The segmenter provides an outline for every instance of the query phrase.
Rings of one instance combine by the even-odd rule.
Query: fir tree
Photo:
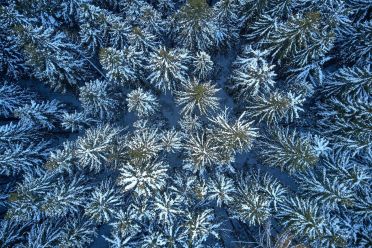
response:
[[[14,116],[20,120],[20,122],[26,123],[30,123],[37,128],[45,128],[50,130],[56,128],[56,124],[61,120],[61,116],[64,112],[62,108],[64,106],[55,100],[38,103],[32,100],[31,103],[20,107],[14,110]]]
[[[233,180],[229,178],[222,175],[217,175],[215,179],[211,179],[208,184],[209,191],[208,194],[208,198],[211,200],[215,200],[217,205],[217,206],[221,207],[223,203],[224,204],[228,204],[227,205],[233,201],[233,195],[236,191]]]
[[[104,181],[96,190],[92,192],[90,200],[85,210],[85,214],[97,223],[108,223],[113,217],[115,211],[119,208],[122,203],[118,194],[116,190],[112,185],[111,181]]]
[[[344,99],[350,97],[353,99],[364,99],[369,97],[372,93],[370,90],[372,82],[372,72],[369,64],[365,67],[357,67],[359,66],[341,68],[329,77],[326,81],[323,91],[325,95],[330,96],[337,96]]]
[[[135,51],[132,47],[129,47],[124,50],[118,50],[114,48],[104,48],[100,49],[99,54],[99,60],[103,68],[106,72],[108,79],[121,84],[126,84],[131,81],[136,79],[137,75],[135,70],[136,68],[135,66],[137,63],[133,66],[132,63],[127,63],[134,59],[135,62],[141,54]]]
[[[180,91],[176,92],[177,97],[176,102],[182,107],[181,113],[188,115],[193,113],[196,109],[198,113],[205,115],[212,111],[218,109],[219,106],[217,94],[216,94],[219,90],[209,81],[205,82],[201,82],[194,78],[195,79],[188,80]]]
[[[37,138],[38,134],[34,132],[34,127],[31,123],[23,122],[19,122],[15,123],[11,122],[3,126],[2,124],[0,127],[0,143],[1,145],[14,143],[28,143],[36,138]]]
[[[120,169],[121,173],[117,183],[122,186],[124,192],[131,190],[134,190],[135,193],[139,195],[145,195],[149,196],[152,192],[161,190],[165,185],[165,181],[167,177],[167,173],[168,166],[162,162],[148,161],[141,161],[143,162],[131,163],[127,163]]]
[[[183,147],[182,140],[183,142],[183,138],[182,136],[183,134],[172,129],[173,130],[169,130],[162,133],[161,142],[161,144],[164,150],[168,152],[175,152],[179,150]]]
[[[143,130],[137,130],[130,136],[126,145],[127,152],[128,156],[131,161],[138,161],[151,159],[156,157],[162,148],[158,131],[157,129],[145,129]]]
[[[95,80],[87,83],[84,86],[80,88],[79,100],[80,100],[84,109],[85,113],[89,114],[93,116],[98,116],[102,119],[108,118],[112,118],[114,112],[118,107],[118,101],[114,98],[113,87],[106,81]]]
[[[157,99],[152,93],[143,91],[142,87],[137,89],[132,91],[128,94],[127,99],[128,111],[130,112],[134,112],[139,116],[150,116],[152,115],[158,110],[159,106]]]
[[[236,217],[251,225],[264,224],[274,213],[278,209],[278,205],[284,201],[286,194],[285,188],[277,181],[267,174],[260,175],[262,174],[258,170],[257,172],[253,171],[250,176],[242,174],[238,179],[236,187],[236,192],[234,195],[232,204],[234,213],[236,214]]]
[[[281,207],[279,213],[279,218],[282,218],[283,222],[287,229],[291,231],[295,235],[297,235],[305,239],[308,243],[312,243],[312,241],[314,245],[320,244],[322,239],[326,239],[328,234],[328,230],[331,226],[330,220],[323,209],[317,205],[314,201],[307,199],[302,199],[297,197],[288,199]]]
[[[183,211],[182,206],[182,202],[183,198],[181,196],[174,192],[165,192],[163,193],[159,193],[155,196],[154,205],[155,211],[156,211],[159,218],[159,219],[168,225],[172,226],[182,212]]]
[[[269,133],[270,134],[260,141],[260,155],[264,163],[271,166],[275,166],[293,173],[294,172],[302,171],[313,167],[317,164],[319,157],[317,154],[315,145],[312,142],[310,136],[302,135],[295,130],[291,131],[288,129],[279,129]]]
[[[359,98],[354,100],[350,97],[340,99],[333,97],[320,105],[319,103],[319,122],[322,127],[327,130],[326,133],[330,135],[332,140],[335,142],[335,147],[343,152],[347,150],[353,154],[357,154],[370,153],[371,147],[369,140],[371,135],[369,122],[371,122],[370,113],[370,99],[363,99]]]
[[[258,135],[255,128],[251,126],[252,122],[250,122],[244,119],[245,112],[236,120],[232,120],[227,109],[225,111],[210,119],[214,126],[214,128],[212,131],[214,138],[219,145],[224,150],[226,149],[233,152],[240,152],[249,150],[252,146],[252,142]]]
[[[305,14],[298,14],[290,17],[287,22],[278,24],[278,28],[268,36],[268,39],[264,41],[264,46],[267,46],[275,58],[280,62],[286,59],[294,59],[294,64],[302,66],[307,64],[314,58],[323,56],[332,48],[334,33],[330,26],[323,19],[323,17],[320,12],[313,11]]]
[[[271,87],[275,84],[274,78],[276,75],[273,70],[274,66],[268,64],[264,58],[267,52],[263,52],[254,50],[250,47],[246,47],[241,57],[240,57],[233,63],[236,67],[233,73],[232,81],[233,83],[233,88],[240,89],[240,94],[248,98],[252,95],[254,96],[261,92],[265,92],[269,91]]]
[[[69,87],[77,85],[82,79],[81,77],[82,73],[87,70],[83,69],[86,67],[84,59],[80,55],[80,51],[76,49],[76,45],[75,45],[69,41],[65,33],[50,28],[26,26],[21,26],[16,29],[17,33],[21,40],[24,51],[26,55],[27,63],[34,68],[34,76],[40,80],[48,84],[55,90],[65,91]]]
[[[1,153],[0,158],[0,174],[13,175],[26,171],[32,172],[34,168],[40,166],[45,160],[48,154],[47,146],[50,144],[42,142],[38,144],[23,145],[21,144],[14,144],[6,146],[0,148]]]
[[[136,50],[141,51],[148,52],[156,49],[160,44],[160,43],[155,35],[148,31],[148,30],[137,25],[133,25],[131,32],[129,32],[128,36],[128,40],[129,44],[135,48]]]
[[[218,224],[214,224],[213,221],[214,217],[210,209],[199,211],[190,211],[186,212],[185,221],[185,231],[188,237],[188,244],[192,246],[200,246],[208,237],[212,235],[217,236],[217,230],[219,226]]]
[[[87,220],[81,217],[76,217],[72,216],[62,228],[62,234],[59,240],[59,245],[71,248],[74,247],[81,248],[85,247],[91,243],[92,243],[96,234],[96,229],[93,222]]]
[[[372,45],[370,41],[372,28],[372,21],[366,21],[364,22],[358,22],[354,25],[344,25],[340,27],[339,31],[341,34],[338,41],[339,47],[343,47],[340,50],[340,57],[347,63],[355,63],[362,66],[366,63],[370,63],[371,59],[371,47]]]
[[[81,167],[83,168],[87,168],[92,171],[96,171],[97,172],[103,168],[106,163],[110,162],[112,148],[115,144],[121,129],[113,128],[109,125],[104,125],[96,128],[88,129],[85,134],[85,136],[79,137],[76,142],[76,146],[75,153]]]
[[[86,116],[83,112],[76,112],[76,111],[72,113],[64,113],[62,117],[62,122],[61,124],[64,129],[71,130],[71,132],[79,131],[85,129],[83,128],[90,125],[88,123],[92,121],[91,119]]]
[[[304,111],[302,105],[305,100],[301,95],[294,95],[291,91],[285,94],[275,91],[265,96],[257,96],[250,101],[247,110],[247,115],[258,120],[260,122],[264,122],[268,124],[277,124],[284,119],[287,122],[292,122],[300,117],[299,112]]]
[[[227,36],[228,36],[226,28],[220,20],[214,17],[213,13],[213,9],[209,6],[205,0],[191,0],[186,3],[177,13],[174,20],[176,28],[177,41],[182,46],[184,46],[192,50],[207,50],[219,45],[224,42]]]
[[[10,117],[14,110],[28,103],[34,95],[27,92],[23,90],[18,86],[17,85],[6,82],[5,82],[1,85],[0,90],[0,112],[1,116],[8,117]]]
[[[147,68],[150,72],[148,78],[151,84],[155,85],[155,86],[163,91],[168,91],[180,87],[177,85],[187,80],[188,65],[190,58],[190,56],[187,50],[181,49],[177,49],[171,50],[161,47],[150,54],[149,64]]]
[[[212,72],[214,63],[213,62],[211,59],[210,55],[209,55],[205,52],[198,52],[195,56],[193,60],[194,70],[194,72],[197,76],[198,74],[199,79],[203,79],[208,78],[208,77],[211,73]]]
[[[187,153],[187,157],[185,167],[190,169],[194,172],[204,172],[206,169],[206,167],[210,167],[216,163],[218,158],[217,149],[218,148],[214,143],[212,139],[208,134],[203,133],[199,134],[191,135],[187,140],[185,146]]]

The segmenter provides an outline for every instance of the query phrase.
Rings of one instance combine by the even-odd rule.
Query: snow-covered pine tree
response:
[[[263,46],[270,50],[271,53],[279,63],[284,63],[284,59],[296,65],[303,66],[308,64],[315,58],[324,56],[324,54],[328,52],[332,46],[333,42],[334,33],[331,26],[326,22],[331,20],[324,20],[324,17],[321,12],[314,11],[306,13],[293,15],[285,22],[279,23],[277,29],[270,33],[267,40],[263,40]]]
[[[136,71],[132,64],[127,60],[128,56],[127,57],[123,50],[118,50],[114,48],[103,48],[99,50],[99,60],[109,80],[119,83],[124,85],[136,79],[137,77]],[[138,60],[138,56],[142,54],[135,52],[132,47],[128,47],[125,51],[130,52],[131,56],[128,58],[132,58],[136,61]]]
[[[187,115],[192,114],[195,112],[202,115],[206,115],[212,111],[218,110],[219,106],[219,99],[216,93],[220,90],[210,81],[202,82],[195,78],[193,78],[185,82],[180,90],[176,92],[176,100],[177,104],[181,106],[181,113]]]
[[[70,179],[63,179],[58,173],[46,171],[39,169],[34,169],[32,172],[24,174],[23,182],[17,184],[17,187],[11,192],[7,203],[8,209],[6,214],[7,218],[13,218],[22,221],[36,221],[47,218],[60,218],[72,213],[78,213],[84,205],[86,200],[86,193],[91,188],[84,183],[84,179],[75,177]]]
[[[312,141],[311,137],[305,134],[300,133],[295,130],[291,130],[287,128],[278,128],[271,131],[260,140],[259,139],[260,156],[264,164],[277,167],[290,172],[293,173],[313,168],[319,161],[319,156],[317,153],[317,146]]]
[[[220,148],[222,150],[226,150],[232,153],[247,151],[251,149],[254,139],[258,137],[257,129],[252,126],[252,122],[248,121],[245,117],[245,113],[242,114],[235,120],[231,118],[231,113],[226,109],[221,113],[209,119],[213,125],[211,132],[213,134],[213,138]]]
[[[283,225],[295,235],[299,237],[304,239],[308,243],[316,246],[322,244],[322,239],[326,239],[328,235],[327,230],[332,225],[336,225],[336,223],[331,223],[325,209],[321,206],[317,205],[315,201],[308,199],[309,198],[304,199],[296,197],[292,197],[287,199],[280,205],[280,209],[278,215],[282,220]]]
[[[83,248],[87,246],[92,243],[97,234],[96,227],[93,222],[88,220],[85,218],[80,216],[76,216],[72,215],[66,222],[62,227],[57,227],[63,231],[58,241],[58,245],[70,248],[76,247],[77,248]]]
[[[117,190],[113,185],[112,181],[103,181],[101,185],[92,192],[90,197],[89,202],[85,208],[84,212],[86,216],[87,216],[95,222],[100,224],[103,223],[108,223],[112,219],[115,212],[119,209],[122,204],[122,200],[121,200]]]
[[[213,236],[218,237],[218,232],[219,224],[214,221],[215,218],[212,209],[199,210],[197,209],[191,209],[185,213],[185,222],[184,220],[185,231],[187,235],[187,241],[190,246],[195,247],[202,246],[205,241],[206,241],[208,237]]]
[[[0,70],[2,77],[5,76],[9,78],[17,79],[23,74],[27,71],[27,66],[25,62],[25,58],[23,53],[21,51],[21,43],[19,39],[13,34],[9,34],[8,30],[3,30],[3,28],[0,28]],[[0,25],[5,28],[5,24],[0,21]],[[0,14],[1,16],[1,9]]]
[[[175,130],[173,129],[165,131],[162,134],[161,140],[161,144],[166,152],[175,152],[181,149],[183,145],[182,143],[183,139],[183,133]]]
[[[158,112],[159,104],[156,97],[151,92],[147,92],[142,89],[143,88],[139,88],[135,90],[134,90],[129,93],[128,92],[127,99],[128,111],[130,112],[134,112],[139,116],[149,116],[153,115],[157,110]]]
[[[47,148],[50,144],[46,142],[39,142],[41,143],[21,144],[17,143],[4,146],[0,146],[0,174],[9,176],[10,175],[15,175],[26,171],[31,172],[36,168],[42,165],[48,155],[48,148]]]
[[[372,45],[370,41],[372,36],[372,20],[368,20],[370,21],[358,22],[355,24],[346,25],[342,25],[339,29],[340,35],[337,43],[340,50],[340,59],[346,63],[355,63],[363,67],[367,63],[371,63],[371,49]]]
[[[38,133],[34,133],[34,127],[31,123],[19,122],[15,123],[11,122],[10,123],[3,125],[0,126],[0,143],[1,145],[5,145],[13,143],[27,143],[31,142],[39,136]]]
[[[252,171],[248,174],[241,174],[237,177],[236,190],[235,194],[233,194],[232,209],[238,219],[240,219],[250,225],[264,225],[268,219],[275,214],[275,213],[279,208],[279,204],[283,203],[286,198],[287,190],[275,179],[268,174],[258,171]]]
[[[34,69],[33,74],[39,80],[46,83],[55,90],[64,91],[68,88],[77,85],[83,78],[84,72],[86,72],[86,62],[76,45],[72,43],[64,32],[48,27],[36,27],[28,25],[19,25],[15,31],[21,41],[22,47],[27,59],[26,63]]]
[[[210,167],[216,164],[218,159],[218,153],[217,151],[218,147],[214,144],[212,136],[205,133],[197,133],[190,136],[186,141],[185,147],[187,156],[184,167],[190,170],[194,173],[198,172],[203,174],[209,166]]]
[[[87,116],[86,116],[84,112],[80,112],[74,111],[76,112],[70,113],[65,112],[62,117],[62,122],[61,124],[64,129],[69,130],[72,132],[83,130],[85,126],[86,127],[90,125],[88,124],[94,121],[93,120]]]
[[[169,28],[169,22],[168,20],[161,17],[162,12],[160,12],[155,8],[151,5],[144,2],[140,9],[139,10],[140,14],[133,17],[130,17],[134,23],[136,23],[147,31],[154,35],[161,40],[164,40],[163,35],[165,35]]]
[[[232,79],[231,77],[232,85],[233,89],[239,90],[239,95],[247,99],[260,93],[264,93],[269,91],[273,87],[275,83],[274,78],[276,75],[274,71],[273,72],[274,65],[270,65],[265,58],[267,55],[267,51],[254,50],[249,46],[245,47],[243,53],[237,59],[234,63],[235,68],[232,73]]]
[[[62,114],[64,113],[63,106],[61,103],[55,100],[38,103],[32,100],[31,99],[31,103],[21,106],[14,110],[14,117],[20,120],[20,122],[26,123],[30,123],[32,125],[37,129],[46,129],[51,130],[57,127],[60,123]]]
[[[188,78],[188,64],[190,63],[191,57],[188,51],[184,49],[168,49],[164,47],[160,47],[150,54],[150,57],[147,69],[149,73],[147,78],[150,82],[152,84],[163,91],[168,91],[173,90],[179,88],[179,84],[185,82]]]
[[[84,111],[86,115],[90,115],[94,117],[98,117],[103,120],[104,119],[109,119],[113,117],[116,112],[119,108],[119,103],[115,95],[114,91],[114,87],[107,81],[96,80],[87,82],[84,86],[80,87],[79,100],[81,101]]]
[[[111,159],[114,157],[112,153],[114,150],[113,148],[117,143],[121,130],[110,125],[106,124],[95,128],[88,129],[84,136],[79,137],[76,142],[75,155],[79,162],[79,167],[86,168],[91,171],[98,172],[111,162],[113,162]]]
[[[195,74],[197,75],[199,79],[204,79],[208,78],[213,70],[213,66],[214,64],[210,57],[207,53],[202,51],[203,52],[198,52],[194,57],[193,59],[194,73]]]
[[[259,122],[264,122],[267,124],[277,124],[281,121],[292,122],[300,117],[300,112],[305,111],[302,107],[303,103],[306,100],[300,95],[295,95],[291,92],[287,92],[287,94],[281,93],[277,91],[273,91],[265,95],[260,96],[256,96],[250,100],[247,109],[247,114],[250,118],[255,119]]]
[[[123,164],[120,170],[120,175],[118,179],[118,184],[123,187],[124,192],[130,191],[134,191],[138,196],[144,195],[149,196],[154,193],[159,191],[164,187],[166,182],[167,176],[168,165],[163,162],[159,161],[152,161],[144,160],[139,162],[134,162]]]
[[[336,96],[340,98],[345,99],[349,97],[352,99],[366,99],[372,95],[372,89],[371,91],[372,83],[372,71],[370,65],[367,65],[364,67],[355,66],[351,67],[345,67],[341,68],[334,73],[330,75],[328,79],[326,80],[322,92],[327,96]]]
[[[221,22],[226,30],[228,40],[229,38],[228,43],[235,43],[239,36],[239,32],[244,22],[244,18],[242,14],[241,8],[241,2],[236,0],[221,0],[213,5],[213,9],[215,18],[219,20],[219,24]]]
[[[128,39],[129,45],[134,47],[137,51],[147,52],[152,51],[157,48],[160,44],[157,37],[145,28],[140,27],[142,26],[137,25],[133,25],[128,35]]]
[[[126,32],[129,32],[129,29],[123,27],[123,19],[107,10],[98,6],[94,5],[89,2],[79,4],[78,14],[79,22],[79,28],[80,41],[83,46],[86,47],[91,54],[94,54],[95,51],[102,47],[106,47],[112,44],[108,43],[116,43],[122,39],[126,36]],[[116,36],[112,38],[108,35],[117,35],[118,27],[121,32],[120,35],[122,37]]]
[[[24,24],[28,22],[27,18],[18,11],[13,4],[7,5],[5,4],[0,6],[0,67],[1,77],[5,76],[10,78],[17,79],[24,73],[27,71],[27,66],[25,62],[25,57],[22,51],[22,43],[21,41],[14,31],[18,25]]]
[[[126,153],[130,161],[136,161],[149,160],[157,157],[162,148],[159,131],[158,129],[151,128],[145,127],[143,130],[139,129],[134,131],[134,133],[130,134],[126,143]]]
[[[219,19],[214,16],[213,8],[209,6],[206,0],[188,0],[186,4],[180,8],[174,18],[175,34],[174,34],[179,45],[190,49],[191,50],[209,50],[220,45],[227,39],[228,33],[224,23]]]
[[[219,175],[217,174],[214,179],[212,177],[208,183],[208,199],[214,201],[215,201],[217,206],[220,207],[224,204],[225,205],[229,205],[234,200],[233,195],[235,194],[236,190],[234,181],[230,178],[223,175]]]
[[[370,128],[371,126],[371,101],[369,97],[365,99],[361,98],[353,99],[349,95],[349,97],[338,99],[340,98],[333,97],[318,105],[319,110],[318,115],[320,127],[324,130],[324,133],[328,135],[333,143],[334,147],[342,151],[346,151],[354,155],[359,154],[359,155],[368,154],[371,152],[371,141],[370,143],[372,133]]]
[[[11,116],[15,109],[28,103],[35,96],[31,93],[29,93],[23,90],[22,88],[15,84],[7,82],[3,82],[0,86],[0,115],[4,117],[11,117]]]

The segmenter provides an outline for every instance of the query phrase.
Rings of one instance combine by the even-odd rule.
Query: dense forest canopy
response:
[[[0,0],[0,247],[19,248],[147,247],[188,248],[194,247],[329,248],[372,247],[372,138],[372,0]]]

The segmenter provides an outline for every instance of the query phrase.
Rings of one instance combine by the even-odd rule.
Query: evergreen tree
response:
[[[110,158],[112,155],[113,147],[116,143],[118,138],[118,134],[120,133],[120,129],[111,127],[110,125],[105,125],[103,126],[99,126],[96,128],[88,129],[84,136],[78,138],[76,142],[75,154],[79,162],[79,166],[83,168],[87,168],[92,171],[98,172],[103,168],[106,163],[110,162]]]
[[[175,16],[174,21],[177,42],[182,46],[184,46],[192,50],[206,50],[214,48],[216,46],[220,46],[227,38],[228,34],[223,22],[214,16],[213,8],[209,6],[205,0],[190,0],[179,10]]]
[[[191,58],[187,50],[183,49],[177,49],[171,50],[161,47],[156,50],[150,54],[149,66],[148,64],[147,70],[150,71],[149,75],[147,78],[150,82],[152,84],[163,91],[167,91],[176,89],[180,83],[185,82],[187,78],[188,67],[187,66]]]
[[[213,137],[220,146],[222,150],[226,150],[230,151],[234,153],[238,151],[239,152],[247,151],[252,147],[252,143],[254,139],[258,136],[256,129],[251,126],[252,122],[250,122],[244,119],[245,112],[236,120],[232,120],[226,108],[225,111],[215,117],[209,119],[214,124],[214,128],[212,129]]]
[[[281,63],[284,60],[293,60],[293,64],[301,66],[308,64],[312,59],[323,56],[332,48],[334,33],[331,26],[324,19],[320,12],[313,11],[308,13],[295,15],[290,17],[286,23],[279,23],[277,29],[268,36],[268,39],[263,41],[265,46],[270,50],[275,59]]]
[[[321,105],[319,103],[319,123],[323,129],[327,130],[326,132],[331,138],[336,148],[342,151],[348,151],[352,154],[368,154],[371,150],[371,144],[369,141],[371,136],[370,125],[371,120],[370,115],[371,110],[370,109],[371,105],[369,99],[364,100],[359,98],[359,99],[354,100],[349,97],[345,99],[338,99],[333,97]]]
[[[149,92],[144,92],[141,87],[137,89],[132,91],[128,94],[127,99],[128,111],[131,112],[136,112],[137,115],[142,116],[150,116],[155,113],[158,109],[159,108],[159,104],[155,96]]]
[[[98,223],[108,223],[113,217],[115,211],[119,208],[122,203],[118,194],[116,190],[112,185],[111,181],[104,181],[96,190],[91,193],[91,197],[89,202],[85,209],[85,215],[89,216],[93,220]]]
[[[64,106],[55,100],[38,103],[32,100],[30,104],[25,105],[14,110],[14,116],[20,120],[20,122],[26,123],[30,123],[37,128],[45,128],[50,130],[55,128],[57,123],[61,120],[61,116],[64,112],[62,108]]]
[[[303,237],[310,242],[315,240],[324,238],[327,234],[327,225],[330,225],[330,223],[325,212],[321,207],[317,206],[315,202],[311,200],[307,199],[302,199],[297,197],[295,198],[290,198],[283,203],[278,215],[279,217],[283,219],[283,224],[296,235]]]
[[[350,97],[353,99],[365,99],[372,95],[372,92],[370,91],[372,82],[372,72],[369,64],[365,67],[357,67],[359,66],[341,68],[329,77],[324,86],[323,92],[327,96],[335,96],[339,97],[343,99]]]
[[[273,70],[274,66],[267,63],[265,59],[266,52],[263,52],[254,50],[250,47],[246,47],[243,52],[242,56],[238,57],[234,64],[236,68],[233,72],[232,83],[233,81],[233,88],[240,90],[240,94],[248,98],[252,95],[254,96],[261,92],[267,92],[276,83],[273,79],[276,75]]]
[[[22,106],[29,102],[34,95],[27,92],[23,90],[18,86],[17,85],[6,82],[5,82],[1,85],[0,90],[0,112],[1,116],[8,117],[10,117],[14,110],[21,106]]]
[[[216,94],[219,90],[209,81],[205,82],[201,82],[194,78],[195,79],[188,80],[180,91],[176,92],[177,97],[176,102],[182,107],[181,113],[186,114],[186,115],[191,114],[197,110],[199,114],[205,115],[214,110],[218,109],[219,105],[217,94]]]
[[[194,69],[194,73],[201,79],[203,79],[208,78],[208,77],[211,73],[213,69],[213,65],[214,65],[213,61],[212,61],[210,56],[205,52],[198,52],[195,56],[193,60]]]
[[[296,130],[292,131],[288,129],[279,129],[271,132],[260,141],[260,155],[264,163],[271,166],[275,166],[288,171],[292,173],[305,170],[313,167],[317,164],[319,157],[316,151],[316,146],[312,143],[311,138],[307,135],[298,133]]]
[[[280,183],[267,174],[260,175],[262,173],[258,171],[253,173],[250,175],[240,175],[236,188],[236,192],[234,195],[232,204],[234,213],[236,213],[236,217],[251,225],[264,224],[274,213],[278,209],[278,205],[284,201],[286,196],[286,190]]]
[[[146,161],[145,161],[129,164],[129,163],[125,165],[120,169],[121,173],[118,180],[119,185],[123,186],[123,191],[125,192],[133,189],[135,193],[139,195],[145,195],[149,196],[152,192],[156,192],[162,189],[165,185],[165,181],[167,177],[167,173],[168,166],[162,162]]]
[[[21,39],[23,49],[26,55],[27,63],[34,68],[34,76],[38,79],[48,84],[55,90],[65,91],[69,87],[77,85],[82,79],[83,72],[85,72],[86,63],[84,58],[81,57],[81,53],[71,41],[69,41],[65,33],[51,28],[27,26],[17,26],[16,33]]]
[[[139,58],[142,54],[133,50],[133,47],[128,47],[124,50],[118,50],[114,48],[104,48],[100,49],[99,54],[99,60],[103,68],[106,72],[106,76],[111,80],[118,83],[122,84],[126,84],[131,81],[137,79],[138,75],[136,74],[137,64],[141,62],[140,58]]]
[[[116,100],[113,87],[106,81],[94,80],[96,81],[87,82],[84,87],[83,85],[80,89],[79,99],[81,102],[85,112],[87,115],[98,116],[102,119],[108,118],[112,118],[114,112],[119,106],[117,99]]]
[[[247,110],[247,114],[252,118],[256,118],[260,122],[264,122],[267,124],[277,124],[281,121],[284,120],[288,122],[291,122],[300,117],[299,112],[304,111],[302,105],[305,100],[301,95],[296,96],[292,92],[288,92],[286,95],[276,91],[275,91],[265,96],[257,96],[250,101]]]

